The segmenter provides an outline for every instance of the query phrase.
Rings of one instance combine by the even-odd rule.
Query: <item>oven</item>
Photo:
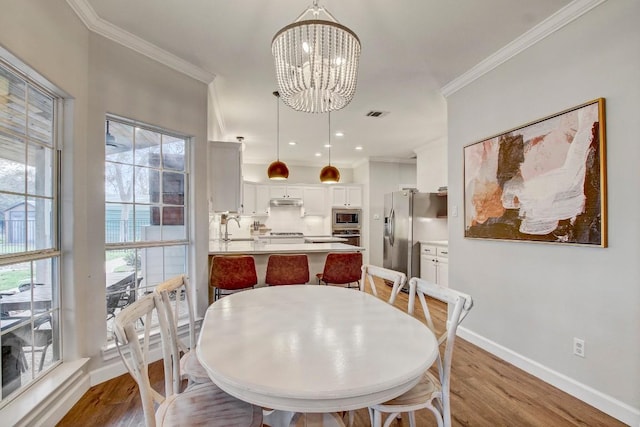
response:
[[[359,229],[361,222],[361,216],[362,212],[361,209],[332,209],[332,216],[333,220],[332,225],[333,229]]]
[[[342,229],[338,228],[338,229],[334,228],[333,231],[332,236],[347,239],[347,241],[342,243],[354,246],[360,246],[360,229]]]

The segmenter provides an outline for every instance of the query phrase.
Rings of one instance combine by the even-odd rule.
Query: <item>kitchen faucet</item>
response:
[[[239,218],[238,216],[229,216],[229,214],[225,213],[224,212],[221,216],[221,225],[225,226],[224,236],[223,241],[227,242],[231,240],[229,237],[228,232],[228,224],[229,220],[235,220],[239,228],[241,227],[240,223]]]

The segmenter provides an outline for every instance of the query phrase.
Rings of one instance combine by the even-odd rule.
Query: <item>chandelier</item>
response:
[[[361,47],[359,39],[354,32],[339,23],[324,7],[318,6],[318,0],[314,0],[312,5],[299,16],[293,23],[286,26],[277,32],[272,41],[272,52],[274,59],[279,90],[283,102],[294,110],[315,113],[322,113],[343,108],[350,102],[355,93]]]

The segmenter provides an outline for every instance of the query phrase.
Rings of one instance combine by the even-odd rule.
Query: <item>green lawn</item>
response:
[[[0,271],[0,291],[16,288],[21,281],[25,279],[29,279],[30,275],[30,269],[25,269],[23,270],[16,270]]]

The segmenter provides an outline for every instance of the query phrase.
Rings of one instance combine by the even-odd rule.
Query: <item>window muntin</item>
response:
[[[54,128],[56,98],[29,79],[0,61],[0,293],[0,318],[2,325],[0,336],[2,369],[0,395],[0,408],[11,396],[40,377],[41,373],[61,362],[60,342],[59,257],[57,211],[57,154]]]
[[[106,253],[105,257],[107,304],[107,340],[112,339],[112,319],[119,310],[166,279],[187,272],[188,219],[188,139],[157,128],[118,118],[108,117],[106,122],[105,177],[105,231]]]

